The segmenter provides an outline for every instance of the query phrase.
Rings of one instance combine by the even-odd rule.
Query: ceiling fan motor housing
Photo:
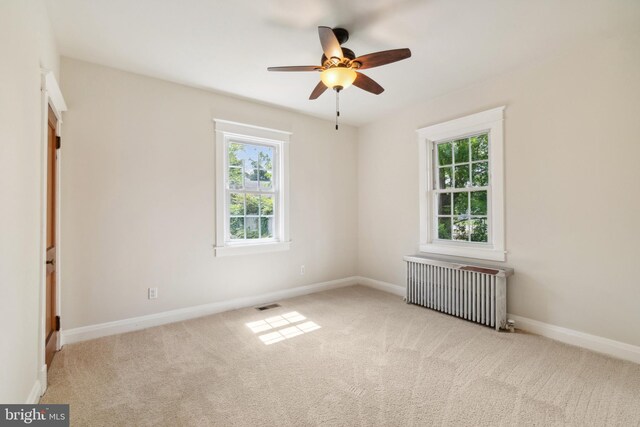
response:
[[[339,44],[342,45],[347,42],[349,38],[349,34],[347,30],[343,28],[333,28],[332,31],[336,37]],[[345,47],[341,47],[343,54],[343,58],[347,60],[352,61],[356,57],[353,51]],[[321,58],[321,62],[320,63],[324,65],[328,59],[324,53]]]
[[[341,47],[343,54],[344,59],[346,59],[350,61],[354,60],[356,57],[354,52],[350,49],[343,47]],[[323,53],[321,60],[321,64],[325,64],[327,62],[328,58]]]
[[[340,45],[341,45],[347,42],[349,38],[349,34],[347,30],[343,28],[333,28],[332,30],[336,37]]]

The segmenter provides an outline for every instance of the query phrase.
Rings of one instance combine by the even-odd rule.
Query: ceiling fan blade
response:
[[[277,67],[268,67],[268,71],[274,71],[293,72],[316,71],[321,69],[321,67],[317,66],[279,66]]]
[[[369,77],[361,73],[357,73],[357,76],[353,83],[353,85],[371,93],[378,95],[384,92],[384,88],[372,79]]]
[[[343,53],[340,44],[333,31],[330,27],[323,26],[319,26],[318,29],[320,40],[324,54],[329,59],[335,57],[342,59],[343,57]]]
[[[353,60],[353,62],[357,62],[361,64],[359,69],[364,69],[376,67],[399,61],[411,57],[411,51],[407,48],[403,48],[401,49],[397,49],[378,52],[364,55]]]
[[[318,98],[327,88],[321,80],[314,89],[309,97],[310,101]]]

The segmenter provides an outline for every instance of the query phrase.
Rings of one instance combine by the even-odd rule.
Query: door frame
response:
[[[47,234],[47,213],[48,141],[48,120],[49,108],[50,106],[57,118],[56,136],[61,136],[62,124],[62,112],[68,110],[54,74],[51,70],[41,69],[41,145],[40,149],[41,155],[41,176],[40,227],[41,231],[39,264],[40,282],[39,327],[38,359],[40,368],[39,379],[41,388],[40,395],[44,394],[47,388],[47,371],[45,351],[46,347],[46,270]],[[57,150],[56,171],[56,206],[55,210],[56,246],[56,312],[59,316],[61,312],[61,277],[60,258],[61,238],[60,234],[61,188],[61,177],[62,153]],[[56,350],[60,350],[60,340],[58,340],[58,346]]]

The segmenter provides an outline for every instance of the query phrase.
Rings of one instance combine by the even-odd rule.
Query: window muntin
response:
[[[433,169],[434,219],[434,240],[446,242],[459,242],[479,244],[487,244],[491,242],[490,227],[490,209],[489,142],[489,132],[483,132],[473,135],[446,140],[434,143]]]
[[[230,243],[254,243],[276,241],[278,236],[277,223],[279,194],[278,193],[278,145],[231,139],[225,145],[226,175],[225,179],[226,203],[225,225],[226,231],[226,241]]]

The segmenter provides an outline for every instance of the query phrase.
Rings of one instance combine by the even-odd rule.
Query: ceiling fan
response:
[[[372,68],[399,61],[411,57],[411,50],[407,48],[389,50],[372,53],[357,57],[352,50],[340,46],[348,40],[349,36],[348,31],[342,28],[332,28],[319,25],[318,30],[323,53],[320,66],[291,66],[269,67],[267,71],[282,71],[286,72],[315,71],[320,72],[321,80],[313,90],[309,97],[310,101],[316,99],[329,88],[336,90],[336,129],[338,129],[337,119],[339,115],[339,92],[353,85],[376,95],[381,94],[385,89],[372,79],[356,70]]]

